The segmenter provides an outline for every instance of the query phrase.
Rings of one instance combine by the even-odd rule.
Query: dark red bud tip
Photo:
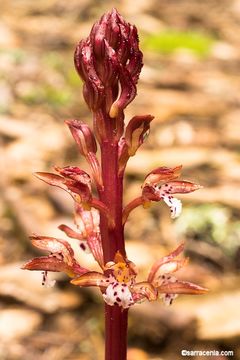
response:
[[[84,97],[90,109],[95,111],[99,108],[104,107],[108,114],[113,118],[118,116],[120,110],[122,110],[133,100],[136,95],[136,86],[142,66],[142,53],[139,49],[139,41],[136,27],[126,22],[115,8],[112,11],[103,15],[99,21],[95,23],[87,39],[80,41],[76,49],[74,58],[75,66],[84,83]]]

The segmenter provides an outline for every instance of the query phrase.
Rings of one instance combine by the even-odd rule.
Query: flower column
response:
[[[142,54],[139,49],[137,31],[135,27],[125,22],[114,8],[110,13],[105,14],[93,27],[88,38],[78,44],[75,54],[75,66],[84,83],[83,93],[86,102],[93,113],[95,135],[99,143],[101,151],[101,163],[102,181],[97,186],[100,200],[104,203],[109,210],[111,222],[107,216],[101,214],[100,229],[105,263],[113,260],[117,250],[125,256],[125,249],[122,219],[122,208],[123,178],[126,162],[120,161],[122,150],[122,137],[124,129],[124,108],[136,97],[136,85],[142,66]],[[123,310],[118,305],[112,306],[106,305],[105,315],[106,323],[106,360],[121,360],[126,359],[127,338],[127,309]]]

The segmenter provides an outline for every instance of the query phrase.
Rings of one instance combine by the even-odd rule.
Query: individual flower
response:
[[[172,196],[174,194],[181,193],[179,194],[189,193],[197,190],[203,187],[202,186],[191,182],[185,181],[175,180],[180,176],[181,166],[179,166],[174,168],[160,167],[154,170],[147,175],[144,182],[143,187],[142,193],[143,203],[148,203],[151,201],[158,201],[163,200],[170,208],[172,218],[176,218],[180,215],[182,208],[182,204],[180,200]]]
[[[55,167],[55,169],[60,175],[44,172],[35,172],[36,177],[50,185],[58,187],[64,190],[69,193],[76,202],[82,204],[86,207],[89,208],[92,199],[91,184],[91,178],[86,172],[75,166],[68,166],[63,168]]]
[[[95,259],[102,268],[103,264],[103,254],[101,241],[100,230],[100,218],[99,211],[93,207],[90,211],[84,209],[81,205],[77,204],[75,206],[75,212],[74,216],[75,224],[78,230],[76,231],[65,225],[60,225],[59,228],[61,230],[69,237],[75,239],[80,240],[80,247],[86,252],[91,252]],[[83,239],[85,242],[83,243]]]
[[[75,231],[65,225],[58,227],[65,232],[71,239],[66,240],[50,237],[34,235],[31,238],[33,245],[40,249],[51,252],[49,255],[35,258],[27,262],[22,269],[35,270],[41,270],[43,273],[43,284],[53,286],[54,281],[49,282],[47,276],[49,271],[54,272],[65,272],[68,276],[72,278],[71,283],[78,286],[88,287],[93,286],[97,287],[101,290],[104,301],[111,306],[116,305],[126,309],[137,303],[147,300],[151,301],[161,299],[167,305],[171,304],[178,294],[192,294],[196,295],[203,294],[208,290],[192,283],[178,280],[173,274],[187,263],[187,259],[181,259],[177,258],[183,251],[184,245],[180,244],[177,249],[168,255],[155,262],[151,268],[146,281],[137,282],[136,279],[138,272],[134,263],[130,261],[119,252],[116,253],[114,260],[109,262],[104,266],[98,220],[95,209],[89,211],[78,208],[78,214],[81,218],[77,231]],[[90,251],[101,268],[101,272],[97,271],[92,271],[83,267],[80,263],[80,259],[79,252],[88,250]],[[76,223],[79,223],[77,218]]]
[[[34,235],[30,237],[30,238],[34,246],[42,250],[49,251],[51,255],[38,257],[31,260],[26,263],[22,268],[30,270],[39,270],[43,271],[43,284],[47,281],[47,271],[56,272],[65,272],[68,276],[73,277],[84,274],[88,270],[81,266],[77,260],[75,252],[69,242],[65,240],[44,236]],[[82,249],[80,241],[77,245],[79,246],[79,250]]]
[[[87,272],[71,281],[74,285],[83,286],[95,286],[99,287],[102,293],[104,301],[111,306],[116,305],[126,309],[137,303],[147,300],[152,301],[160,299],[167,305],[170,305],[175,298],[180,294],[189,294],[198,295],[206,293],[207,289],[186,281],[180,281],[175,277],[172,274],[183,267],[187,263],[187,259],[175,259],[183,250],[183,243],[175,251],[157,261],[152,267],[148,276],[147,281],[136,282],[137,272],[136,266],[130,261],[124,257],[117,251],[114,261],[110,262],[105,265],[105,274],[98,272]]]
[[[176,180],[180,175],[181,170],[182,166],[178,166],[173,168],[163,167],[159,167],[150,172],[145,178],[142,188],[142,195],[134,199],[124,207],[123,212],[122,221],[124,225],[128,218],[130,213],[137,207],[141,205],[145,208],[147,208],[151,205],[151,201],[157,202],[162,200],[170,207],[171,217],[174,218],[178,217],[180,215],[182,208],[182,204],[180,200],[172,196],[172,195],[177,193],[181,194],[188,193],[195,191],[203,187],[202,186],[191,182],[180,180]]]
[[[86,253],[92,253],[93,257],[102,268],[103,266],[103,256],[99,225],[100,219],[98,210],[93,208],[90,210],[86,210],[80,205],[76,203],[75,216],[75,222],[77,230],[73,230],[68,226],[63,224],[59,226],[59,229],[65,233],[70,238],[67,240],[44,236],[34,235],[30,237],[33,245],[38,248],[50,252],[51,255],[35,258],[28,262],[23,267],[23,269],[34,270],[42,270],[44,273],[44,279],[47,280],[47,271],[60,272],[64,272],[71,277],[75,277],[89,271],[80,265],[80,254],[83,250]]]

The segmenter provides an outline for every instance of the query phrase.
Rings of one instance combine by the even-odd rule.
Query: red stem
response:
[[[103,180],[103,190],[99,190],[100,199],[109,209],[110,213],[114,220],[114,227],[109,227],[107,217],[101,214],[101,222],[100,224],[104,258],[104,262],[112,261],[117,251],[119,251],[125,256],[125,250],[124,235],[122,221],[122,205],[123,183],[123,177],[118,175],[118,141],[112,137],[105,140],[101,145],[102,176]],[[127,310],[123,310],[118,306],[113,306],[105,305],[105,360],[126,360],[127,346],[127,322],[128,312]],[[113,123],[112,119],[107,119],[109,126]]]

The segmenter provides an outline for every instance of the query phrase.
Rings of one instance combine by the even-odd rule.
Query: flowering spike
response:
[[[98,286],[106,304],[105,308],[106,328],[105,336],[106,346],[106,360],[114,359],[125,360],[127,355],[126,349],[127,329],[127,310],[136,303],[161,299],[168,305],[180,294],[203,294],[207,290],[192,283],[180,281],[172,274],[187,264],[187,259],[176,259],[183,249],[182,244],[173,252],[154,263],[146,281],[137,281],[138,271],[133,262],[129,261],[126,254],[124,234],[124,225],[131,211],[141,205],[145,208],[149,207],[152,201],[163,201],[170,207],[172,218],[177,217],[181,211],[181,202],[172,195],[178,193],[187,193],[200,189],[199,185],[186,181],[175,180],[180,176],[181,165],[173,168],[158,167],[146,176],[142,189],[142,194],[125,206],[123,211],[123,183],[125,170],[129,157],[134,155],[149,133],[152,115],[134,116],[125,128],[124,121],[124,110],[137,94],[137,84],[142,66],[142,53],[139,49],[139,41],[136,27],[126,22],[116,9],[105,14],[94,24],[88,37],[77,44],[74,59],[76,69],[83,81],[83,96],[93,115],[93,132],[87,124],[75,119],[66,121],[80,152],[86,158],[91,170],[90,176],[78,167],[70,166],[62,168],[56,167],[57,174],[40,172],[35,175],[50,185],[57,186],[68,192],[74,200],[74,217],[76,230],[61,224],[59,228],[68,236],[68,240],[36,235],[31,237],[33,245],[51,254],[36,258],[23,265],[24,269],[42,271],[44,285],[51,285],[55,281],[48,281],[48,271],[63,271],[72,278],[72,284],[79,286]],[[80,263],[82,250],[90,251],[100,268],[99,272],[83,268]],[[98,140],[101,162],[97,156],[97,144]],[[92,196],[92,182],[94,182],[96,194]]]

